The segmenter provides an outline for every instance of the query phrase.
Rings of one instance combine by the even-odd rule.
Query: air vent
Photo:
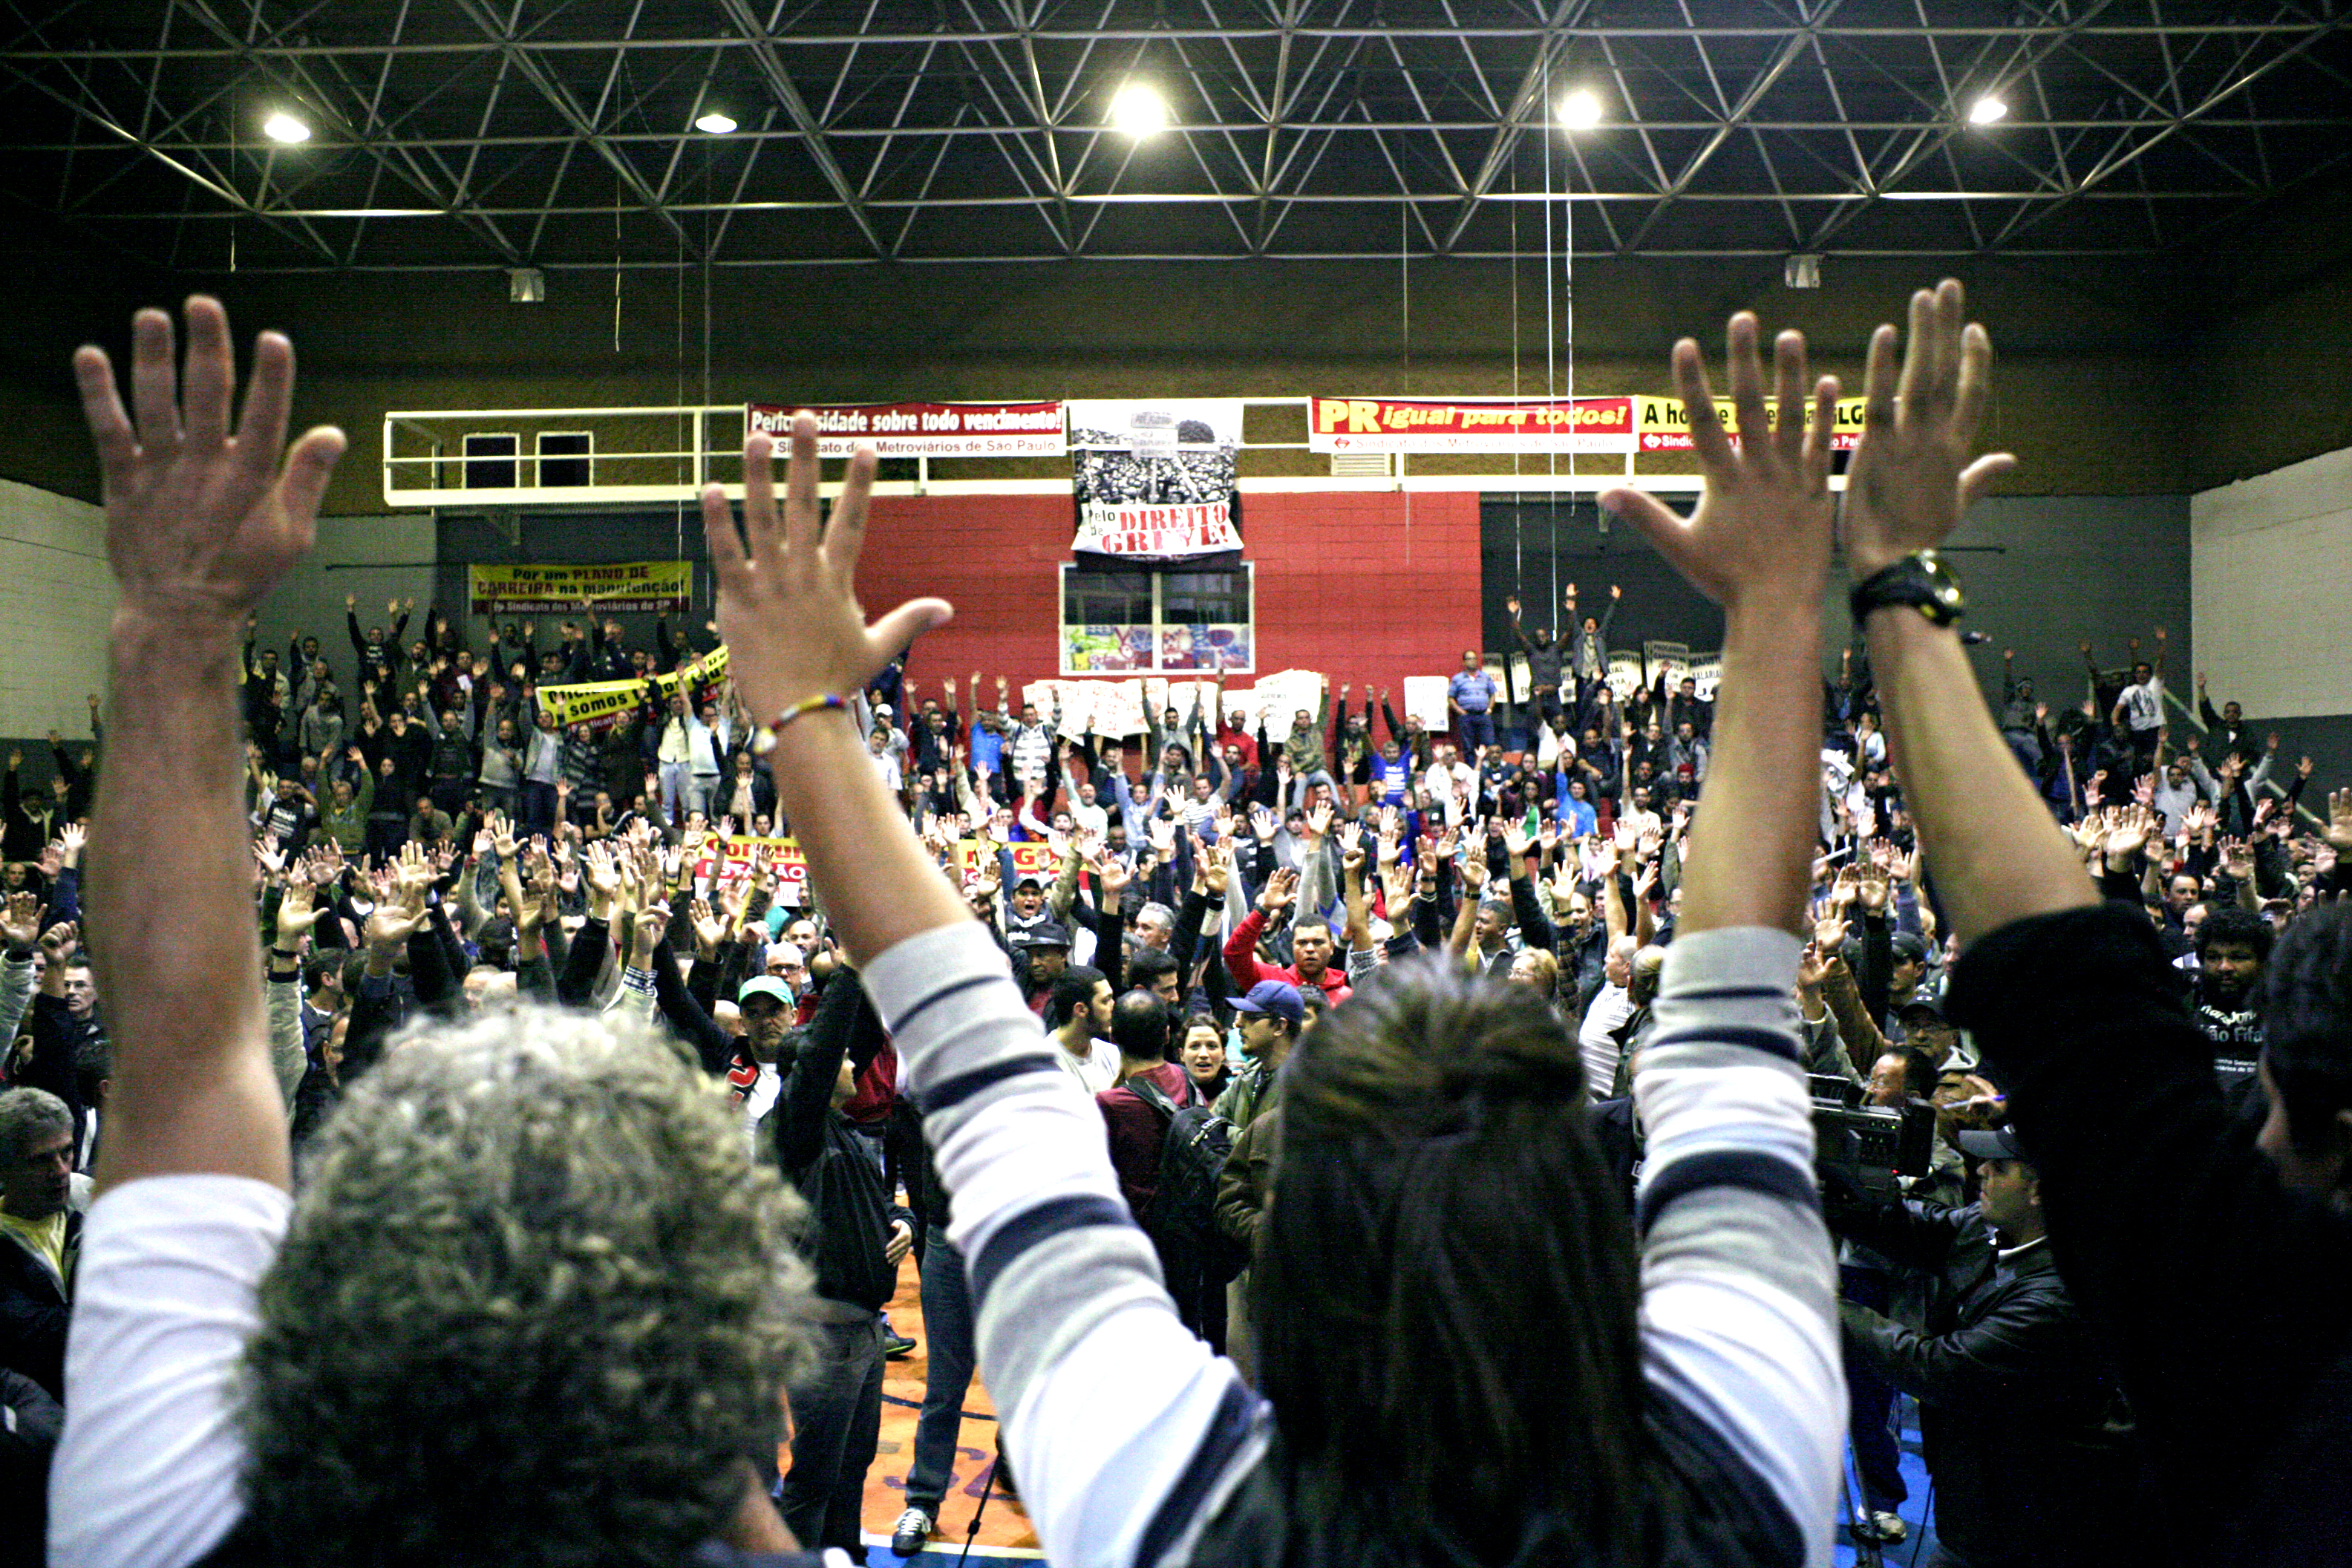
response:
[[[1330,457],[1330,475],[1335,478],[1363,479],[1385,479],[1391,476],[1391,457],[1383,453],[1332,453]]]

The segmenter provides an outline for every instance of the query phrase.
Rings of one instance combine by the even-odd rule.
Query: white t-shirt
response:
[[[1091,1041],[1089,1058],[1083,1063],[1074,1058],[1056,1035],[1049,1037],[1053,1058],[1064,1070],[1081,1083],[1089,1096],[1116,1086],[1118,1081],[1120,1059],[1117,1047],[1108,1040],[1097,1037]]]
[[[774,1105],[781,1089],[782,1078],[778,1068],[773,1063],[759,1063],[754,1081],[748,1089],[743,1103],[747,1134],[756,1137],[759,1121]]]
[[[2127,728],[2134,731],[2153,731],[2163,724],[2162,688],[2161,678],[2152,675],[2146,683],[2127,685],[2121,693],[2120,704],[2124,709]]]
[[[182,1568],[217,1544],[243,1512],[239,1487],[246,1449],[233,1421],[232,1388],[246,1343],[259,1324],[255,1289],[283,1239],[292,1205],[289,1193],[257,1180],[213,1173],[142,1178],[107,1191],[85,1219],[66,1363],[66,1424],[50,1479],[49,1562],[59,1568]]]

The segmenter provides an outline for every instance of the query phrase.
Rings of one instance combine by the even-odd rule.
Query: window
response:
[[[1254,568],[1246,563],[1238,568],[1161,573],[1082,571],[1071,565],[1063,566],[1062,669],[1064,674],[1254,671]]]
[[[586,487],[593,483],[593,432],[542,432],[536,434],[537,481],[541,488]]]
[[[464,487],[468,489],[509,489],[519,486],[519,467],[520,437],[513,434],[478,433],[465,435],[462,439]]]

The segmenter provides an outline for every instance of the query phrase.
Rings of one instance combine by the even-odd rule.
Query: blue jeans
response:
[[[913,1464],[907,1480],[907,1503],[936,1517],[952,1475],[963,1405],[972,1382],[975,1365],[974,1327],[969,1285],[962,1255],[948,1241],[944,1226],[928,1226],[920,1278],[925,1333],[929,1345],[924,1401],[915,1436]]]
[[[1892,1423],[1896,1390],[1874,1371],[1848,1360],[1845,1368],[1850,1410],[1850,1436],[1869,1510],[1894,1512],[1907,1498],[1907,1485],[1901,1475],[1899,1448]],[[1839,1268],[1843,1298],[1876,1311],[1885,1312],[1890,1302],[1888,1276],[1880,1270],[1847,1264]]]
[[[1460,745],[1465,758],[1471,756],[1478,745],[1494,746],[1496,742],[1496,732],[1492,711],[1471,712],[1465,711],[1458,716],[1456,729]]]

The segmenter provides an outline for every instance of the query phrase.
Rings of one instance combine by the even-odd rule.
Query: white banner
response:
[[[1433,734],[1442,734],[1452,730],[1452,719],[1448,710],[1450,676],[1407,676],[1403,681],[1404,713],[1422,723],[1424,730]]]
[[[1066,404],[1078,517],[1075,551],[1167,561],[1241,549],[1236,520],[1238,456],[1244,405],[1238,399],[1191,400],[1080,400]]]

